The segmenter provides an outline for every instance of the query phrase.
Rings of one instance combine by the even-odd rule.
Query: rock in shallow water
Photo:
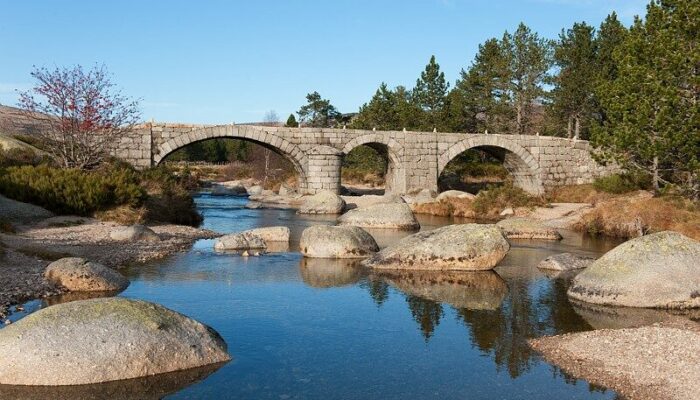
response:
[[[306,257],[317,258],[364,258],[370,256],[379,250],[376,242],[371,235],[362,229],[357,227],[332,226],[316,225],[305,229],[301,235],[300,244],[301,253]]]
[[[298,211],[301,214],[341,214],[345,208],[346,204],[344,200],[341,197],[334,193],[329,191],[322,191],[311,196],[305,198]]]
[[[469,224],[443,226],[434,230],[416,233],[401,240],[396,244],[385,249],[363,262],[365,266],[378,269],[433,270],[489,270],[493,268],[504,258],[510,247],[499,229],[492,225]]]
[[[678,309],[700,307],[700,243],[679,233],[667,231],[636,238],[623,243],[607,253],[587,268],[574,279],[568,291],[569,297],[575,300],[604,305]]]
[[[120,291],[125,289],[129,284],[129,280],[115,270],[94,262],[90,262],[83,258],[70,257],[60,259],[51,263],[46,269],[44,275],[48,281],[61,286],[71,291],[81,291],[85,292],[96,291]]]
[[[263,250],[267,248],[265,242],[259,235],[247,231],[225,235],[217,239],[214,245],[214,249],[220,251],[225,251],[230,250],[234,251],[251,250]]]
[[[538,264],[537,268],[542,269],[560,271],[566,271],[586,268],[592,264],[595,260],[594,258],[568,253],[562,253],[547,257],[547,258]]]
[[[384,204],[376,204],[351,210],[344,214],[338,219],[339,225],[348,226],[355,226],[365,228],[384,229],[411,230],[416,230],[420,229],[420,225],[414,215],[409,205],[405,203],[386,203]]]
[[[546,226],[539,221],[526,218],[514,217],[516,218],[509,218],[498,222],[496,226],[500,228],[505,236],[510,239],[532,239],[555,240],[561,240],[562,236],[556,229]]]
[[[0,384],[23,385],[79,385],[135,378],[198,367],[231,360],[224,341],[214,330],[194,320],[159,305],[142,301],[116,297],[112,298],[77,301],[53,306],[38,311],[5,328],[0,330]]]

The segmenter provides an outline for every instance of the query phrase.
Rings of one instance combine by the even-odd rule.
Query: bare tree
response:
[[[43,68],[35,68],[31,75],[37,82],[33,88],[20,94],[19,105],[26,117],[44,126],[37,134],[42,143],[43,148],[65,167],[70,168],[90,169],[100,164],[110,153],[124,136],[128,134],[139,119],[138,102],[128,98],[116,91],[104,66],[96,66],[87,72],[80,66],[49,69]]]
[[[265,125],[275,125],[275,126],[279,124],[279,117],[275,110],[271,110],[266,113],[264,117],[264,121]],[[269,166],[270,162],[271,150],[265,147],[264,154],[264,160],[265,164],[264,171],[264,179],[263,183],[266,184],[269,176]]]

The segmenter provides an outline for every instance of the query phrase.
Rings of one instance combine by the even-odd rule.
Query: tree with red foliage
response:
[[[31,75],[38,82],[33,88],[20,94],[19,106],[28,117],[34,120],[43,127],[38,134],[42,147],[64,167],[69,168],[91,169],[99,165],[115,148],[119,141],[131,131],[140,117],[137,101],[128,98],[116,91],[104,66],[96,66],[87,72],[80,66],[50,69],[44,68],[35,68]]]

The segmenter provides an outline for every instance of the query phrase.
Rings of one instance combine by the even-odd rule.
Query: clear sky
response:
[[[342,112],[352,112],[369,99],[381,82],[411,87],[433,53],[449,80],[454,82],[462,68],[468,67],[479,44],[491,37],[500,37],[505,30],[513,31],[521,20],[544,37],[555,38],[561,30],[579,20],[597,26],[613,9],[628,26],[636,13],[643,16],[647,0],[344,0],[331,1],[293,0],[204,1],[0,0],[0,104],[16,105],[15,89],[28,89],[32,83],[29,74],[33,65],[45,66],[105,63],[113,76],[113,81],[129,96],[140,98],[143,118],[174,122],[217,123],[260,121],[268,110],[275,110],[283,120],[305,102],[306,93],[317,90]]]

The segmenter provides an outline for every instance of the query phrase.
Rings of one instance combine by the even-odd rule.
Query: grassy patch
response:
[[[477,215],[484,217],[496,217],[504,208],[530,207],[543,206],[547,204],[544,198],[531,195],[509,182],[500,186],[492,186],[484,190],[479,192],[472,205]]]
[[[663,197],[653,198],[646,195],[619,196],[608,200],[599,202],[591,212],[583,216],[574,228],[591,234],[627,238],[637,237],[641,234],[670,230],[682,233],[689,237],[700,240],[700,206],[696,203],[680,197]]]
[[[614,194],[621,194],[643,189],[648,189],[650,186],[650,181],[648,176],[627,174],[615,174],[599,178],[594,181],[593,186],[597,191]]]

